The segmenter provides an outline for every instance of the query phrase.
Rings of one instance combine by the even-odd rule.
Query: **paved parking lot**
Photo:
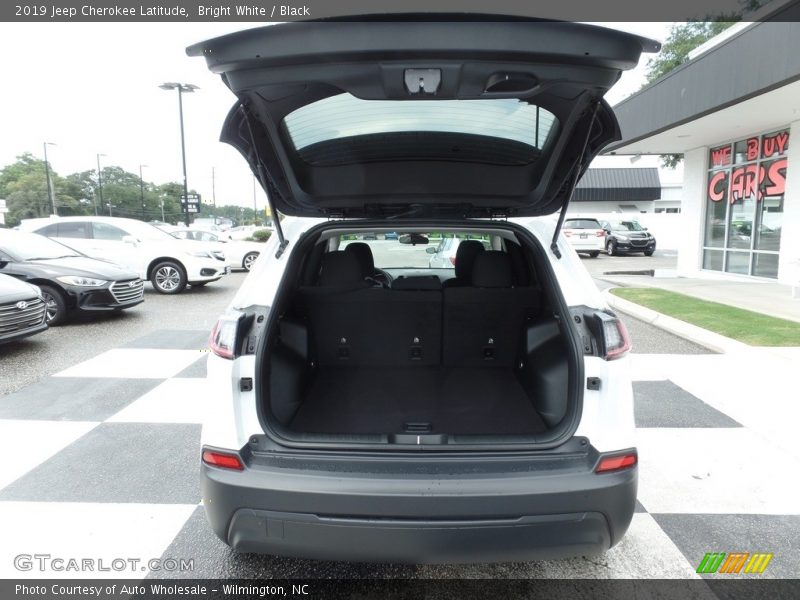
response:
[[[0,453],[8,458],[0,472],[0,577],[16,577],[12,558],[19,553],[46,553],[56,556],[106,558],[124,557],[194,559],[192,572],[107,572],[92,576],[293,577],[351,577],[692,578],[705,552],[773,552],[775,556],[763,577],[790,577],[799,572],[800,506],[797,500],[800,453],[794,443],[792,427],[800,415],[792,396],[791,369],[767,350],[738,355],[717,355],[638,321],[626,319],[634,341],[633,367],[640,462],[639,505],[627,537],[602,557],[499,565],[431,566],[349,564],[233,554],[206,526],[198,488],[200,414],[204,402],[205,346],[209,328],[244,276],[237,273],[216,283],[173,298],[148,293],[146,302],[126,315],[93,320],[56,329],[0,350],[0,365],[4,389],[0,394]],[[39,576],[83,576],[84,573],[48,572]],[[585,261],[599,265],[617,260],[602,257]]]

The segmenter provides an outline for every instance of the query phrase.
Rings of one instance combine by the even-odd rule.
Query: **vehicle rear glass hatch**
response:
[[[556,212],[566,203],[573,183],[603,146],[620,137],[618,125],[603,96],[624,70],[635,67],[642,52],[658,51],[658,43],[634,35],[589,25],[495,17],[479,20],[427,15],[423,20],[316,21],[297,22],[247,30],[197,44],[187,49],[189,56],[202,56],[238,98],[223,127],[222,140],[238,148],[262,182],[277,210],[288,215],[342,217],[441,217],[532,216]]]

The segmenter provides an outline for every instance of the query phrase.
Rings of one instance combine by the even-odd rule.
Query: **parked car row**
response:
[[[157,292],[164,294],[178,294],[188,286],[199,287],[218,280],[234,268],[250,268],[258,256],[261,245],[257,243],[219,239],[215,232],[187,229],[173,235],[150,224],[132,219],[92,216],[25,219],[16,230],[0,230],[0,343],[30,335],[67,320],[72,313],[85,312],[122,311],[144,302],[144,285],[148,280]]]
[[[158,227],[178,239],[183,240],[201,241],[211,246],[216,252],[221,253],[225,256],[227,266],[231,268],[242,268],[249,271],[258,257],[263,246],[257,242],[230,239],[224,232],[211,231],[195,228],[189,228],[166,225]]]
[[[188,285],[201,286],[219,279],[230,270],[225,264],[224,253],[201,242],[177,239],[158,228],[138,220],[108,217],[82,217],[45,218],[23,220],[19,229],[40,234],[62,243],[88,256],[102,258],[132,270],[141,278],[151,282],[156,291],[165,294],[178,294]]]
[[[565,219],[562,230],[571,245],[578,254],[587,254],[593,258],[597,257],[601,252],[606,252],[609,256],[613,256],[625,253],[636,253],[641,252],[646,256],[653,256],[656,246],[656,239],[648,230],[640,225],[637,221],[629,219],[599,220],[595,218],[582,217]]]
[[[135,306],[143,301],[143,282],[135,271],[108,261],[89,257],[69,247],[40,235],[17,231],[5,230],[0,232],[0,273],[36,287],[45,307],[45,320],[50,326],[64,322],[71,311],[119,311]],[[25,307],[16,307],[24,311]]]

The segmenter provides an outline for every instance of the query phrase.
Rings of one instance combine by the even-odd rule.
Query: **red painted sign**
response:
[[[710,150],[711,158],[711,163],[712,167],[717,167],[726,166],[731,164],[731,146],[729,145],[716,148]]]
[[[762,140],[762,158],[770,158],[776,154],[783,155],[788,146],[789,134],[786,130],[770,136],[764,136]]]
[[[768,163],[754,164],[748,165],[734,169],[730,172],[730,191],[729,198],[730,204],[755,195],[758,202],[765,196],[774,196],[783,194],[785,190],[785,180],[788,161],[785,157]],[[709,178],[708,193],[708,198],[714,202],[722,201],[728,193],[728,170],[715,173]]]

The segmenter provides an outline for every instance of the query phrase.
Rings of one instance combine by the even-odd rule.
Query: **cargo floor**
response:
[[[388,434],[405,432],[405,423],[430,423],[432,433],[459,434],[527,434],[544,432],[546,427],[511,369],[494,368],[476,369],[431,367],[409,368],[328,368],[319,368],[308,388],[306,396],[290,425],[294,431],[312,433]]]

